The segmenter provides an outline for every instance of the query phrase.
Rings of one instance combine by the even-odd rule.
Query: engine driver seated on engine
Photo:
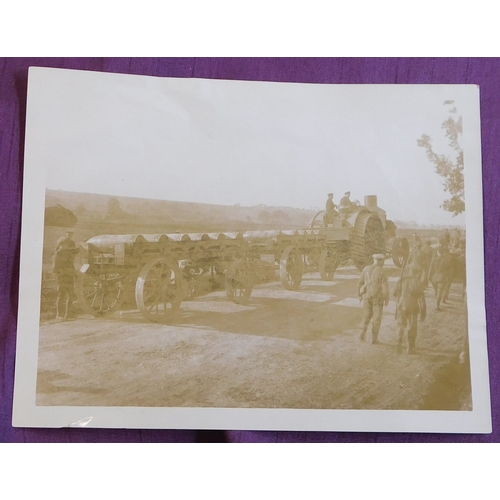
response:
[[[329,193],[328,196],[326,203],[324,219],[324,226],[328,228],[328,225],[332,225],[337,217],[339,217],[339,214],[336,209],[336,206],[333,201],[333,193]]]
[[[350,191],[346,191],[344,195],[340,201],[339,206],[339,214],[342,221],[342,225],[345,227],[352,227],[347,220],[353,211],[354,207],[359,206],[359,202],[354,200],[354,202],[350,200]]]
[[[339,211],[341,216],[344,220],[347,219],[351,211],[354,204],[350,199],[350,194],[351,194],[348,190],[344,195],[340,201],[339,207]]]

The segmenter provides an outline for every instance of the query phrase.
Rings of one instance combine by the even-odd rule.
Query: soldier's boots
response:
[[[415,348],[416,336],[414,337],[409,335],[408,341],[407,354],[412,355],[410,354],[415,354]]]
[[[372,341],[371,343],[375,345],[380,343],[379,342],[378,337],[378,333],[372,333]],[[365,341],[366,337],[366,329],[363,329],[359,337],[360,341]]]
[[[426,317],[426,305],[425,298],[420,304],[420,320],[421,322],[425,321]]]
[[[71,311],[68,310],[68,308],[63,306],[64,307],[58,307],[57,310],[56,319],[58,320],[65,321],[69,319],[72,315],[71,316]],[[61,309],[65,311],[64,315],[60,313]]]
[[[402,351],[402,342],[404,331],[404,329],[402,333],[400,330],[398,337],[397,346],[397,352],[399,355]]]
[[[57,309],[56,318],[58,320],[63,320],[65,315],[61,314],[60,310],[63,308],[58,305]]]

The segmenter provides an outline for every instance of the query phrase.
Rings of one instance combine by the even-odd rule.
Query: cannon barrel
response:
[[[84,245],[88,247],[90,246],[102,253],[114,253],[115,245],[123,244],[126,250],[131,250],[139,246],[143,246],[148,242],[144,236],[135,234],[137,235],[102,235],[93,237],[87,240]]]
[[[126,252],[131,252],[133,248],[143,248],[147,244],[157,244],[162,247],[167,247],[169,243],[178,242],[184,242],[225,241],[229,240],[238,241],[246,241],[254,243],[262,243],[271,240],[276,242],[279,238],[287,240],[294,239],[301,240],[307,237],[314,239],[319,231],[295,230],[254,230],[243,232],[199,233],[173,233],[118,235],[103,235],[95,236],[83,243],[84,248],[88,249],[89,247],[102,253],[113,253],[117,245],[123,246]]]
[[[264,230],[260,231],[256,230],[257,231],[247,231],[243,234],[243,238],[248,241],[263,241],[271,239],[276,239],[280,232],[276,230]]]
[[[243,239],[243,233],[239,232],[225,232],[223,233],[208,233],[208,234],[212,239],[217,240],[239,240]]]
[[[167,244],[172,239],[168,236],[170,235],[162,234],[144,234],[143,236],[148,242],[153,243],[158,243],[162,245],[162,246]]]

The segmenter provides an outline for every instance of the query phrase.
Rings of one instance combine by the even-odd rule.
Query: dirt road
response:
[[[332,282],[322,282],[317,274],[306,274],[298,292],[284,290],[278,282],[256,286],[247,307],[229,302],[224,292],[215,292],[191,302],[184,302],[177,322],[173,325],[163,325],[147,322],[137,310],[120,312],[104,319],[85,317],[65,322],[46,321],[41,323],[37,399],[37,405],[98,406],[235,407],[282,408],[411,409],[471,410],[469,366],[458,362],[466,326],[465,306],[459,285],[453,285],[449,303],[441,312],[435,310],[432,288],[427,289],[428,313],[426,321],[419,324],[416,355],[397,354],[395,345],[397,334],[393,300],[385,309],[379,344],[363,343],[358,338],[362,309],[356,297],[356,287],[359,271],[351,267],[340,269]],[[399,269],[389,267],[390,285],[394,288]]]

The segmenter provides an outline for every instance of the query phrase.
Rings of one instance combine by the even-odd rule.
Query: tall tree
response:
[[[459,143],[459,140],[462,134],[462,117],[457,114],[457,110],[454,105],[454,101],[448,100],[443,103],[449,107],[449,117],[442,123],[442,129],[444,129],[450,150],[451,155],[439,154],[434,150],[431,138],[424,133],[417,141],[418,146],[423,147],[426,151],[426,156],[435,166],[436,173],[442,177],[443,181],[444,191],[449,193],[451,197],[443,202],[441,206],[444,210],[451,212],[455,216],[465,212],[464,172],[463,174],[464,164],[463,151]]]

